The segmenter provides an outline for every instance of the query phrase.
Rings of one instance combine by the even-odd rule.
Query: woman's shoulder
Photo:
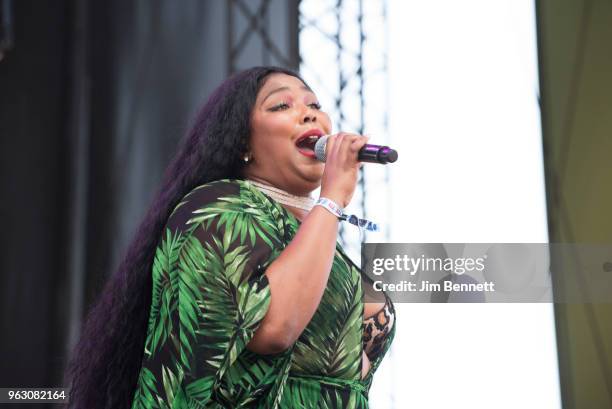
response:
[[[245,181],[238,179],[221,179],[212,181],[198,185],[191,189],[181,200],[179,204],[189,201],[193,201],[196,199],[207,199],[214,200],[222,195],[233,194],[238,194],[241,186],[244,186]]]
[[[240,190],[240,181],[233,179],[220,179],[201,184],[194,187],[185,194],[183,196],[172,210],[168,218],[167,225],[171,230],[182,229],[198,210],[202,208],[220,201],[224,198],[238,197]]]
[[[226,178],[212,181],[196,186],[186,193],[175,207],[171,213],[168,220],[168,226],[172,229],[180,228],[184,226],[198,214],[209,213],[212,215],[220,215],[227,212],[234,213],[250,212],[270,206],[267,199],[252,186],[247,180],[230,178]],[[263,216],[272,216],[271,212],[262,212]]]

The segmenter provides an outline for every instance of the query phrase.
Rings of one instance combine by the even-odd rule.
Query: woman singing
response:
[[[393,305],[386,295],[377,302],[367,302],[365,278],[336,242],[339,224],[338,210],[348,205],[354,193],[360,165],[356,155],[368,138],[343,132],[328,138],[326,164],[315,159],[312,148],[319,136],[332,133],[330,118],[322,111],[315,94],[295,72],[276,67],[255,67],[231,76],[214,91],[165,174],[162,187],[117,270],[88,317],[68,373],[72,408],[367,408],[372,377],[390,345],[395,331]],[[320,186],[318,201],[309,195]]]

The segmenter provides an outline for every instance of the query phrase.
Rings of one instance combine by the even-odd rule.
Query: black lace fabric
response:
[[[388,297],[385,297],[385,305],[375,314],[364,319],[363,324],[363,348],[370,361],[374,361],[383,351],[386,338],[392,329],[395,322],[395,312],[393,304]]]

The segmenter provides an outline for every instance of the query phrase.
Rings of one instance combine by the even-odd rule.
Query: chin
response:
[[[305,183],[309,185],[308,188],[311,191],[315,190],[321,186],[322,178],[322,172],[320,173],[312,174],[303,174],[302,173],[301,178]]]
[[[290,168],[293,168],[291,172],[301,180],[300,182],[295,181],[300,184],[308,184],[310,191],[317,189],[321,184],[324,171],[324,163],[320,162],[314,162],[316,163],[302,164],[303,163],[290,165]]]
[[[321,187],[321,178],[318,179],[313,181],[312,182],[311,188],[310,190],[311,192]]]
[[[322,184],[321,183],[324,171],[324,167],[322,166],[321,165],[320,169],[313,169],[309,172],[307,172],[304,176],[304,178],[313,183],[315,183],[318,185]]]

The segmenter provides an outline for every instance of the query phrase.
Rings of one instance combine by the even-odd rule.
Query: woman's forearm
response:
[[[300,335],[316,311],[326,287],[334,256],[338,230],[338,218],[330,212],[319,206],[315,206],[304,219],[294,238],[275,260],[270,264],[265,273],[269,280],[271,292],[271,302],[266,315],[248,347],[255,352],[267,354],[281,352],[290,346]]]

